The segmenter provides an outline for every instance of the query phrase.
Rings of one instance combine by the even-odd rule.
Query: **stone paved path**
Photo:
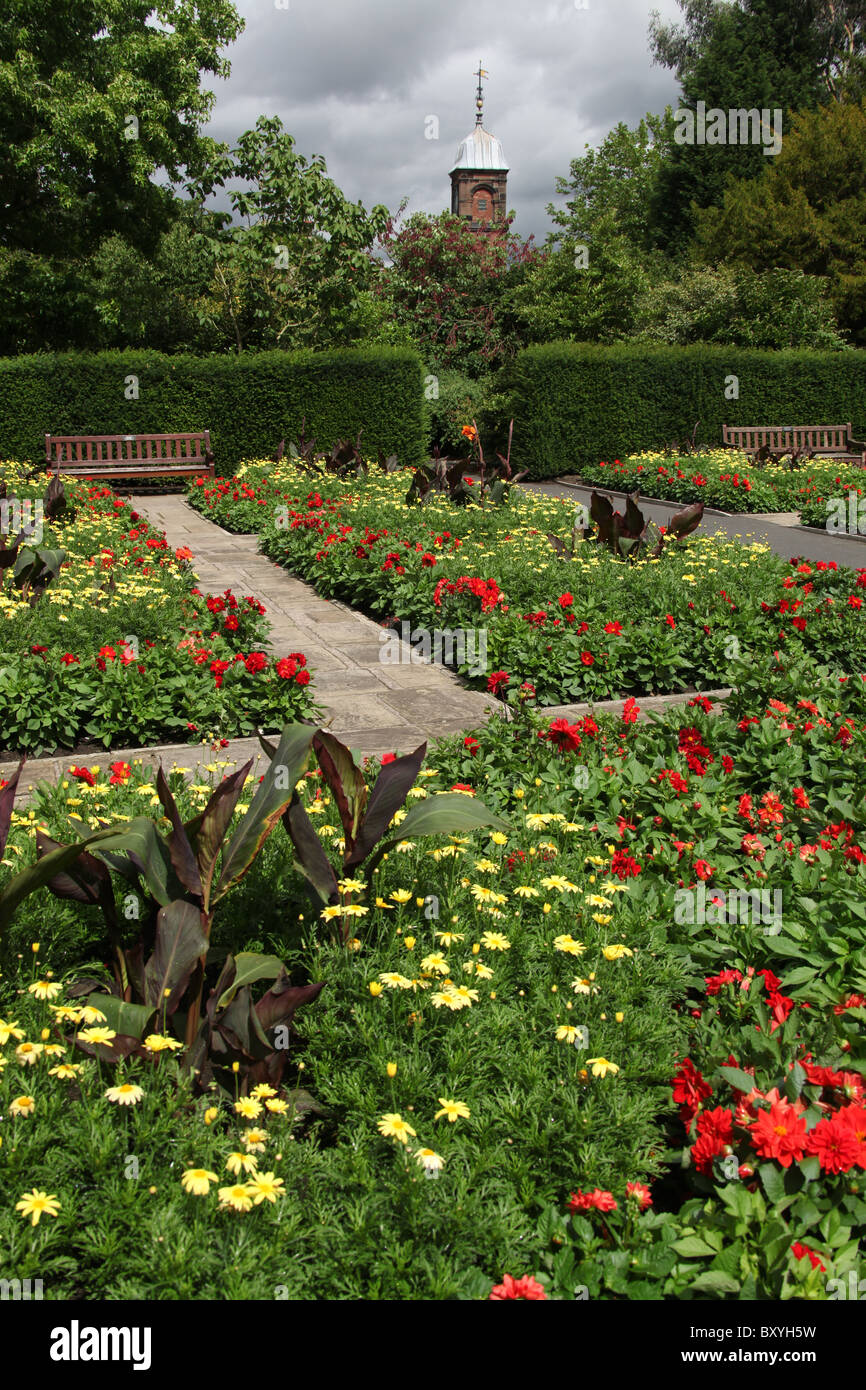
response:
[[[276,656],[303,650],[313,675],[313,693],[324,709],[324,721],[341,740],[367,754],[410,750],[422,742],[481,723],[492,700],[487,694],[466,690],[455,675],[440,665],[420,663],[409,645],[401,643],[401,664],[383,664],[379,625],[336,601],[321,599],[312,588],[257,552],[257,537],[232,535],[190,508],[180,494],[130,496],[130,505],[164,531],[171,547],[188,546],[194,557],[192,563],[203,589],[217,594],[230,587],[238,594],[253,594],[263,602],[272,626],[268,646]]]

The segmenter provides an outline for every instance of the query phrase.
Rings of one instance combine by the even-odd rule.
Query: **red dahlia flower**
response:
[[[787,1100],[780,1099],[767,1110],[761,1110],[751,1130],[752,1142],[758,1155],[763,1158],[776,1159],[784,1168],[788,1168],[794,1160],[798,1161],[804,1156],[807,1139],[807,1133],[804,1120]]]
[[[826,1272],[826,1267],[820,1258],[811,1248],[799,1241],[795,1241],[791,1246],[791,1250],[797,1260],[807,1257],[811,1264],[812,1268],[819,1268],[822,1272]]]
[[[572,725],[563,717],[552,722],[546,733],[542,734],[542,738],[553,743],[561,751],[577,751],[582,741],[577,727]]]
[[[505,1300],[533,1300],[537,1301],[546,1300],[546,1294],[542,1285],[532,1277],[527,1275],[515,1280],[511,1275],[505,1274],[502,1284],[494,1286],[490,1293],[488,1301]]]
[[[694,1065],[690,1058],[686,1056],[675,1074],[672,1085],[674,1103],[680,1106],[682,1116],[686,1124],[690,1124],[702,1102],[712,1094],[712,1089],[698,1069]]]
[[[569,1210],[575,1212],[595,1209],[605,1212],[616,1210],[618,1205],[612,1194],[608,1191],[597,1188],[591,1192],[583,1193],[579,1188],[576,1193],[572,1193],[569,1202]]]
[[[634,1197],[639,1203],[640,1210],[644,1210],[652,1205],[652,1198],[650,1188],[645,1184],[638,1182],[627,1182],[626,1187],[626,1193],[627,1197]]]
[[[833,1173],[847,1172],[850,1168],[859,1162],[862,1146],[853,1127],[836,1117],[821,1119],[807,1137],[806,1152],[818,1157],[821,1168],[826,1172]]]

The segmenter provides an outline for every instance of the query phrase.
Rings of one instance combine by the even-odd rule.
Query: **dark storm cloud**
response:
[[[230,50],[231,78],[214,83],[217,99],[208,133],[231,143],[262,114],[279,115],[303,155],[324,154],[329,173],[350,198],[395,209],[408,196],[408,210],[435,213],[451,205],[449,174],[459,143],[474,125],[474,71],[480,59],[491,76],[485,83],[485,127],[500,139],[509,165],[508,204],[516,213],[515,230],[543,241],[551,226],[544,207],[555,197],[555,177],[567,175],[570,162],[621,120],[633,126],[645,113],[676,103],[677,88],[671,73],[652,65],[647,38],[650,10],[657,7],[666,19],[680,14],[673,0],[589,0],[582,10],[571,0],[313,0],[288,0],[288,8],[278,8],[274,0],[236,0],[247,28]],[[425,120],[438,117],[439,139],[425,138]]]

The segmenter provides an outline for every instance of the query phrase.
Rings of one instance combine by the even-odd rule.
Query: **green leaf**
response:
[[[126,1002],[112,995],[94,993],[89,996],[88,1003],[101,1010],[105,1015],[108,1026],[117,1032],[141,1040],[150,1032],[156,1018],[156,1010],[151,1006]]]
[[[172,873],[167,845],[158,832],[155,823],[148,818],[140,817],[121,827],[112,827],[109,834],[100,841],[97,852],[123,853],[139,861],[148,890],[158,903],[166,905],[178,895],[171,881]]]
[[[717,1253],[715,1249],[698,1236],[687,1236],[673,1243],[673,1249],[683,1257],[690,1257],[713,1256]]]
[[[736,1294],[740,1292],[740,1282],[721,1270],[710,1270],[699,1275],[697,1279],[687,1286],[689,1291],[709,1293],[715,1295]]]
[[[766,1194],[769,1201],[774,1204],[783,1200],[786,1196],[783,1173],[772,1163],[764,1163],[759,1170],[759,1175]]]
[[[755,1078],[737,1067],[727,1066],[721,1066],[719,1070],[720,1075],[733,1087],[737,1090],[749,1094],[755,1087]]]
[[[399,840],[431,834],[458,834],[489,826],[507,833],[514,833],[514,826],[489,809],[480,801],[460,793],[440,793],[432,796],[412,807],[398,829]]]
[[[254,952],[241,952],[234,958],[236,969],[235,977],[230,987],[224,991],[216,1003],[218,1008],[226,1007],[238,989],[257,980],[278,978],[283,968],[283,962],[276,957]]]
[[[247,873],[265,841],[291,802],[295,786],[306,766],[309,757],[314,731],[310,726],[291,724],[284,727],[276,755],[264,776],[246,813],[223,854],[221,873],[213,901],[217,901]]]
[[[795,969],[790,972],[785,974],[781,982],[783,989],[789,989],[802,984],[812,981],[818,973],[816,968],[808,966],[803,966]]]

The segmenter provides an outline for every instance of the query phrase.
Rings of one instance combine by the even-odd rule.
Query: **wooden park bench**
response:
[[[776,454],[793,452],[810,453],[843,461],[855,461],[866,467],[866,443],[852,438],[852,424],[843,425],[755,427],[723,426],[723,443],[752,455],[765,448]]]
[[[207,475],[214,478],[214,462],[210,444],[209,430],[195,433],[125,435],[84,435],[58,436],[46,434],[46,468],[56,473],[89,478],[146,478]]]

